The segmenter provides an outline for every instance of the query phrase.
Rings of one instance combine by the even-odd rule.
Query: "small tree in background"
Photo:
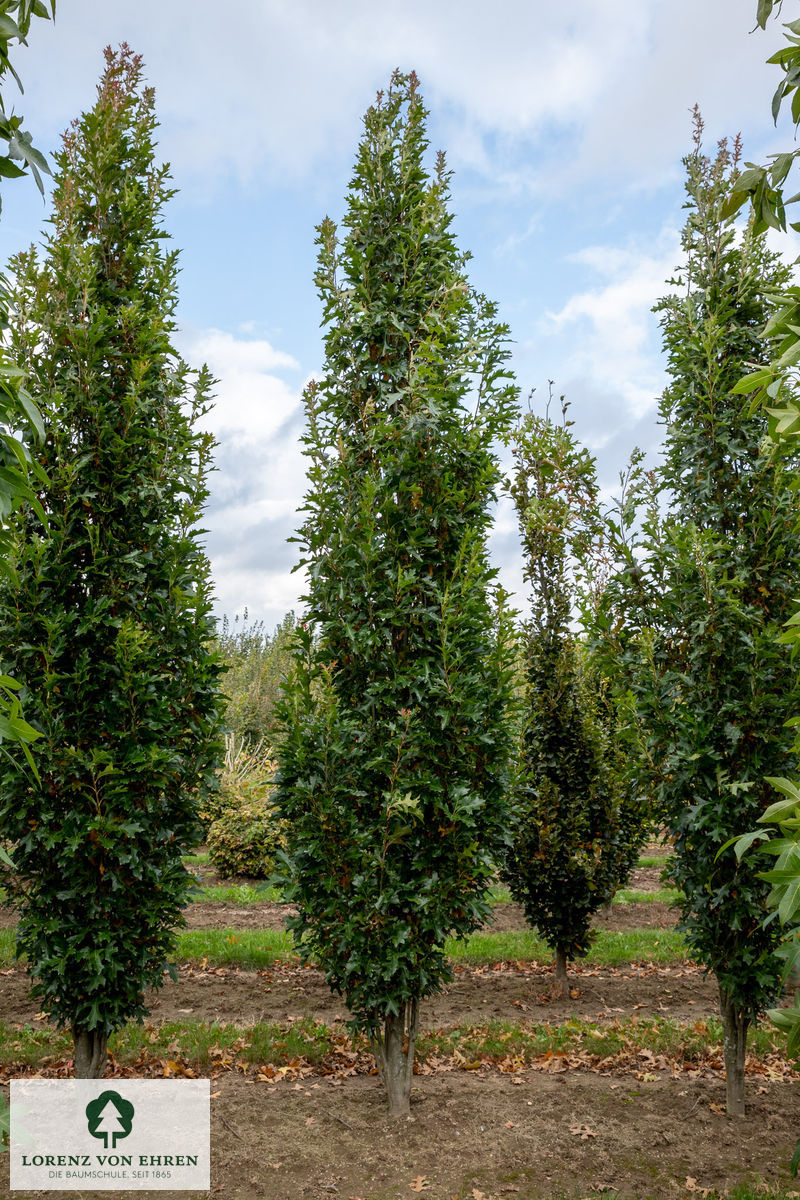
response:
[[[530,412],[522,418],[514,435],[515,472],[510,488],[518,514],[525,558],[524,574],[531,587],[531,619],[524,627],[525,689],[518,764],[513,789],[512,842],[502,870],[514,897],[555,952],[555,994],[566,993],[568,960],[586,955],[590,942],[592,917],[628,877],[647,827],[640,803],[622,787],[616,754],[614,710],[603,681],[570,621],[578,590],[577,566],[596,550],[602,527],[593,458],[573,438],[563,405],[561,425]]]
[[[791,612],[800,566],[796,451],[767,440],[767,417],[748,412],[736,390],[747,364],[763,362],[770,350],[763,334],[773,296],[786,284],[788,272],[750,225],[741,235],[735,230],[728,200],[738,175],[739,147],[722,144],[711,162],[701,154],[702,123],[696,114],[695,152],[686,159],[689,214],[682,238],[686,259],[680,273],[682,289],[659,303],[670,378],[659,409],[666,428],[665,460],[655,477],[670,510],[662,519],[651,506],[639,555],[642,603],[631,666],[645,751],[658,806],[668,821],[675,844],[671,878],[682,891],[681,922],[691,954],[717,976],[724,1033],[728,1113],[744,1114],[744,1066],[748,1027],[778,993],[780,971],[774,950],[779,935],[774,926],[763,927],[770,884],[757,876],[757,867],[718,851],[726,839],[753,826],[773,799],[765,776],[782,776],[790,762],[793,735],[784,722],[798,707],[798,678],[777,636]]]
[[[415,77],[394,73],[388,93],[367,111],[340,244],[330,219],[320,225],[318,282],[327,329],[324,378],[307,389],[309,485],[300,539],[309,576],[306,616],[300,627],[298,657],[286,696],[276,801],[289,824],[286,896],[300,911],[292,922],[300,954],[319,963],[331,987],[345,997],[356,1027],[368,1032],[394,1115],[408,1114],[419,1003],[450,978],[444,939],[473,931],[488,915],[487,891],[504,827],[510,674],[506,661],[507,618],[492,608],[485,541],[499,468],[491,443],[509,430],[516,394],[508,380],[506,335],[491,304],[471,290],[449,226],[447,174],[441,154],[432,178],[424,166],[425,116]]]
[[[41,263],[34,249],[17,258],[11,348],[27,372],[44,420],[46,437],[39,458],[50,480],[38,493],[49,527],[27,506],[15,564],[20,586],[0,592],[0,636],[4,665],[30,685],[29,711],[40,729],[37,783],[7,765],[0,776],[0,833],[14,844],[13,898],[21,910],[17,944],[35,978],[33,993],[58,1024],[72,1027],[77,1076],[102,1075],[108,1032],[145,1013],[143,990],[160,983],[192,881],[180,859],[196,835],[196,796],[214,778],[218,701],[216,657],[207,649],[212,633],[206,563],[195,528],[205,498],[211,439],[193,426],[206,404],[211,381],[204,370],[193,381],[170,345],[176,296],[176,252],[165,252],[160,210],[169,196],[167,168],[154,164],[155,101],[143,83],[141,61],[124,45],[116,55],[109,50],[95,106],[69,129],[57,159],[53,225]]]
[[[292,660],[295,625],[294,613],[287,613],[271,635],[266,632],[263,622],[249,622],[246,609],[240,624],[237,616],[232,623],[225,616],[217,630],[217,646],[225,667],[223,686],[228,699],[224,720],[227,730],[252,746],[262,742],[268,748],[274,743],[278,729],[275,709],[279,699],[282,685],[288,674]]]

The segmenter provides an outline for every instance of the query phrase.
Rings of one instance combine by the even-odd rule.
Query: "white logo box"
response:
[[[63,1080],[25,1079],[10,1081],[10,1191],[169,1190],[208,1190],[210,1186],[210,1080]]]

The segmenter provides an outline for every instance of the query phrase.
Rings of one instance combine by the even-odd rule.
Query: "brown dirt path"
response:
[[[672,967],[629,966],[623,969],[573,966],[571,995],[565,1000],[550,999],[553,976],[550,966],[499,964],[490,967],[457,969],[454,980],[441,995],[424,1001],[420,1015],[424,1029],[496,1019],[540,1022],[565,1020],[574,1015],[588,1019],[613,1020],[632,1014],[667,1016],[680,1020],[690,1020],[716,1013],[715,989],[698,968],[685,964]],[[258,972],[227,968],[180,967],[177,983],[168,980],[162,990],[147,997],[153,1023],[185,1019],[249,1025],[262,1021],[286,1021],[308,1017],[331,1024],[348,1019],[343,1001],[331,993],[318,970],[278,964],[267,970]],[[0,1017],[11,1024],[37,1023],[37,1006],[30,1000],[28,978],[22,969],[0,972]]]
[[[212,1105],[212,1191],[201,1195],[226,1200],[408,1200],[418,1193],[430,1200],[551,1200],[555,1197],[588,1198],[607,1187],[621,1200],[673,1200],[756,1180],[791,1189],[787,1166],[800,1123],[800,1091],[790,1085],[752,1082],[748,1118],[734,1122],[723,1114],[724,1084],[721,1078],[659,1078],[642,1084],[628,1076],[602,1076],[588,1072],[549,1074],[527,1070],[512,1076],[489,1071],[458,1071],[415,1079],[411,1119],[395,1123],[386,1116],[378,1080],[363,1076],[270,1085],[227,1074],[214,1081]],[[8,1196],[7,1156],[0,1156],[0,1195]],[[164,1200],[199,1200],[200,1193],[160,1192]],[[65,1193],[38,1192],[42,1200],[54,1200]],[[132,1193],[103,1192],[111,1200],[120,1200]],[[98,1193],[71,1193],[86,1200]]]

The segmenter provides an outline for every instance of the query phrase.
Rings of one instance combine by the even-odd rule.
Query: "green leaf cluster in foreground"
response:
[[[3,344],[0,348],[0,578],[14,581],[14,572],[10,561],[13,547],[12,516],[22,503],[32,505],[40,518],[45,519],[32,484],[46,482],[46,477],[30,451],[29,442],[32,437],[43,438],[44,432],[40,414],[26,387],[25,373]],[[39,189],[43,191],[41,173],[51,173],[46,160],[32,144],[31,134],[23,128],[23,117],[7,109],[7,98],[0,93],[0,142],[4,143],[4,153],[0,154],[0,176],[3,180],[22,177],[29,169]],[[32,17],[47,19],[55,15],[55,0],[4,0],[0,9],[0,80],[5,88],[7,74],[12,75],[22,92],[22,83],[11,61],[11,48],[14,43],[25,45]],[[8,747],[20,747],[35,775],[34,762],[28,747],[40,735],[23,717],[19,696],[21,684],[6,676],[0,676],[0,753],[9,755]],[[6,279],[0,276],[0,328],[5,329],[8,322],[9,295]],[[6,854],[0,849],[0,862]]]

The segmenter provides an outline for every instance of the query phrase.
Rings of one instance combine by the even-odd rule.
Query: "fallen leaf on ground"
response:
[[[419,1193],[431,1186],[426,1176],[419,1175],[409,1185],[412,1191]]]
[[[586,1140],[597,1136],[596,1132],[591,1130],[588,1126],[582,1124],[569,1127],[571,1134],[580,1136],[581,1140]]]

